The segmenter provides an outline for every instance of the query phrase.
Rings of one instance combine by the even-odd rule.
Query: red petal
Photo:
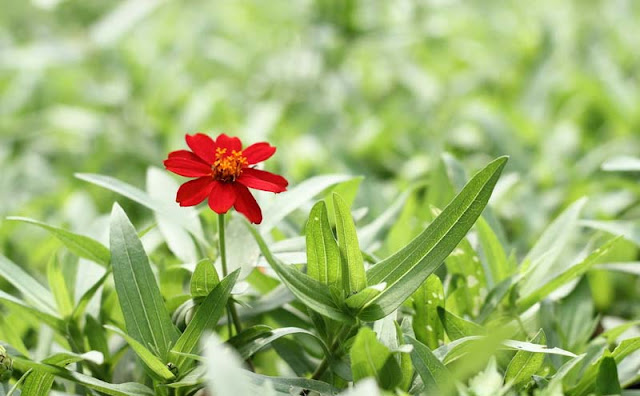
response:
[[[219,147],[227,149],[227,154],[231,154],[231,151],[235,150],[236,151],[242,151],[242,143],[240,139],[236,137],[230,137],[225,134],[220,134],[217,138],[215,143]]]
[[[214,181],[209,196],[208,203],[210,208],[215,212],[219,214],[225,213],[233,206],[236,201],[236,192],[231,183],[227,183],[216,181]]]
[[[288,184],[287,180],[283,177],[269,172],[251,168],[244,168],[242,174],[236,181],[244,185],[244,186],[256,189],[278,193],[285,191]]]
[[[210,165],[205,162],[199,157],[190,151],[186,150],[179,150],[169,153],[168,158],[169,159],[179,158],[191,160],[196,162],[200,162],[206,165]]]
[[[179,175],[187,177],[198,177],[211,175],[212,171],[210,166],[204,163],[200,160],[197,161],[193,160],[174,156],[164,161],[165,168]]]
[[[272,156],[276,152],[276,147],[272,146],[268,143],[264,142],[255,143],[243,150],[243,154],[247,159],[249,164],[255,164],[266,160]]]
[[[186,135],[185,138],[187,144],[196,155],[207,163],[212,165],[216,159],[216,145],[213,139],[207,135],[200,133],[192,135]]]
[[[176,200],[181,206],[192,206],[197,205],[207,198],[212,188],[213,182],[211,177],[207,176],[192,180],[182,184],[178,190]]]
[[[237,183],[233,185],[237,196],[236,201],[234,206],[236,210],[246,216],[248,220],[252,223],[256,224],[260,224],[262,220],[262,216],[260,207],[251,193],[245,186]]]

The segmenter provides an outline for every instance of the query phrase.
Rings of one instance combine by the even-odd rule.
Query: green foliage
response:
[[[496,2],[345,0],[210,2],[167,2],[157,1],[81,2],[37,0],[4,3],[0,17],[0,215],[0,307],[0,394],[131,395],[389,395],[540,396],[635,395],[639,384],[640,166],[640,93],[638,46],[640,9],[634,1]],[[290,189],[279,195],[256,193],[264,219],[255,227],[233,213],[226,216],[227,276],[222,271],[215,215],[206,206],[181,208],[175,203],[178,180],[160,168],[168,151],[184,148],[183,134],[196,132],[237,134],[247,143],[270,141],[279,151],[265,166],[287,177]]]

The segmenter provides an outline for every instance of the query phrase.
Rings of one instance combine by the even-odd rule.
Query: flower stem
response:
[[[221,262],[223,277],[225,277],[228,275],[228,271],[226,257],[225,227],[224,214],[218,214],[218,229],[219,251]],[[234,304],[231,297],[227,305],[228,312],[231,317],[233,324],[235,328],[236,334],[240,333],[242,330],[242,325],[240,321]],[[229,338],[232,334],[231,322],[228,323],[229,329]]]

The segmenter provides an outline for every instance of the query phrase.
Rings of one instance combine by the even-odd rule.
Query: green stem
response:
[[[228,276],[228,271],[226,257],[225,229],[224,214],[219,214],[218,217],[219,255],[220,254],[223,277]],[[234,303],[232,298],[230,298],[227,307],[228,321],[227,319],[229,338],[232,338],[232,322],[237,334],[242,331],[242,324],[240,320]],[[251,360],[248,358],[246,362],[250,369],[255,372],[255,369]],[[231,320],[229,320],[230,316]]]
[[[225,228],[224,214],[219,214],[218,217],[219,253],[220,254],[223,276],[225,278],[228,274],[228,270],[226,256]],[[242,325],[239,319],[235,305],[231,299],[230,300],[227,307],[237,334],[242,331]],[[233,336],[232,335],[231,323],[229,323],[229,337]]]
[[[326,355],[321,362],[312,375],[311,379],[315,380],[319,380],[326,371],[329,366],[329,361],[333,357],[340,346],[343,340],[342,339],[349,334],[352,330],[354,326],[344,325],[334,339],[329,349],[329,355]]]

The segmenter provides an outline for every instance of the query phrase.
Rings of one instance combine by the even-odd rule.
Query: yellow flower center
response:
[[[247,158],[243,156],[242,151],[232,150],[230,154],[227,154],[227,148],[216,148],[216,159],[212,166],[212,177],[216,180],[227,182],[235,181],[242,173],[242,168],[248,164]]]

